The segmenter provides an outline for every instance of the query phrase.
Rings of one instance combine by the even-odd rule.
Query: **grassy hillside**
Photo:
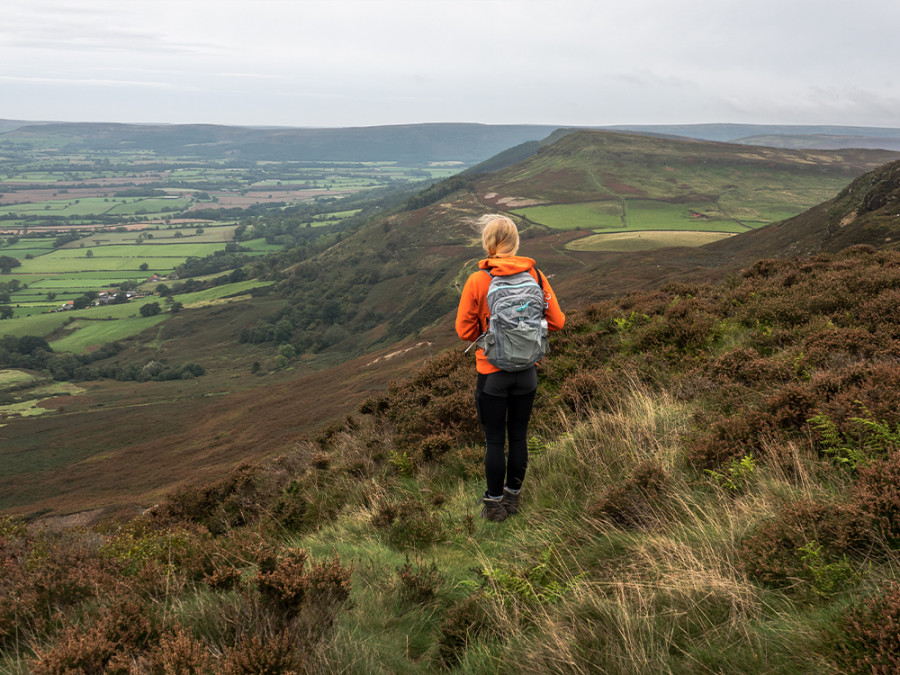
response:
[[[307,440],[283,445],[280,457],[258,467],[241,467],[225,479],[171,494],[142,518],[93,531],[37,532],[7,520],[1,529],[5,572],[0,584],[0,662],[9,673],[134,667],[143,673],[192,668],[194,672],[517,672],[524,661],[536,672],[687,673],[842,673],[892,672],[898,667],[895,629],[900,603],[896,581],[900,532],[900,418],[896,384],[900,329],[895,308],[900,285],[900,254],[864,246],[798,260],[761,260],[724,285],[672,284],[651,292],[630,294],[573,313],[541,369],[522,512],[500,525],[478,519],[483,467],[480,438],[471,408],[474,366],[461,351],[450,351]]]
[[[410,199],[406,208],[370,224],[323,253],[296,266],[283,286],[295,309],[277,319],[291,322],[298,351],[314,348],[350,353],[408,335],[433,323],[455,307],[459,283],[479,255],[471,219],[487,210],[507,211],[520,222],[524,240],[523,250],[563,279],[576,276],[581,268],[594,262],[597,244],[577,241],[593,233],[612,234],[655,232],[652,237],[603,244],[613,250],[647,248],[647,243],[684,244],[684,232],[744,232],[788,214],[795,214],[833,196],[854,177],[896,154],[887,152],[808,153],[748,148],[743,146],[580,131],[561,136],[529,159],[493,173],[455,176]],[[548,205],[525,207],[522,201],[543,201]],[[325,317],[315,307],[325,304],[332,308]]]

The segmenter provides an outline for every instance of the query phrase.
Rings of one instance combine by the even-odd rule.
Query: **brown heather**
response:
[[[840,618],[833,644],[836,649],[837,660],[846,673],[884,675],[900,672],[900,585],[895,582],[887,584],[871,596],[850,607]]]

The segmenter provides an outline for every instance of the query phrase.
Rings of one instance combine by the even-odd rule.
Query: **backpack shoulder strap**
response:
[[[545,292],[544,280],[544,276],[535,265],[533,268],[536,274],[538,283],[540,286],[541,290]]]

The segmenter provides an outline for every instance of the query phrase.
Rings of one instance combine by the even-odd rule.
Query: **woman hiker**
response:
[[[527,466],[527,430],[538,381],[534,356],[540,358],[546,350],[546,330],[554,331],[563,328],[565,317],[547,279],[536,267],[533,259],[517,255],[519,239],[515,222],[503,215],[485,215],[478,221],[487,258],[479,262],[479,270],[471,275],[464,286],[456,320],[456,331],[461,339],[475,342],[478,347],[476,354],[477,379],[475,396],[476,412],[486,438],[485,469],[487,488],[483,496],[482,517],[492,521],[502,521],[519,510],[519,497]],[[541,320],[542,313],[545,327],[540,332],[543,348],[539,344],[532,358],[526,355],[529,341],[534,332],[527,328],[527,323]],[[500,317],[512,313],[515,329],[509,331],[507,319],[501,324]],[[490,322],[489,293],[498,318],[496,322]],[[504,305],[497,299],[501,297],[512,299]],[[534,305],[540,305],[536,319],[533,313]],[[504,447],[508,438],[508,454],[504,457]],[[509,339],[500,337],[504,330]],[[531,295],[512,296],[516,293]]]

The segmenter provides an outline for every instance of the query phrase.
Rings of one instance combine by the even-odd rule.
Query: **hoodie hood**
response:
[[[479,261],[479,268],[489,270],[494,276],[508,276],[522,272],[527,271],[535,266],[535,262],[532,258],[520,256],[509,256],[507,257],[490,258]]]

